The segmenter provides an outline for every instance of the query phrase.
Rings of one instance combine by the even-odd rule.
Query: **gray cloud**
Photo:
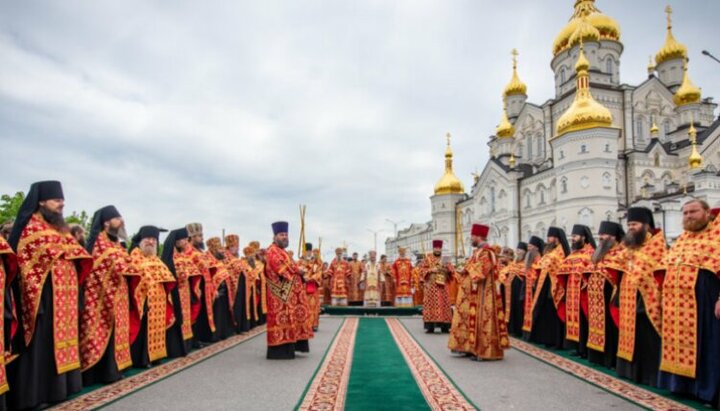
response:
[[[393,1],[341,2],[328,0],[299,2],[91,2],[71,1],[62,3],[14,2],[5,5],[0,21],[0,138],[3,144],[4,177],[0,182],[0,192],[24,191],[35,179],[58,178],[65,183],[68,210],[92,210],[109,203],[116,204],[126,216],[130,230],[148,222],[172,228],[194,220],[203,222],[209,235],[225,230],[240,233],[243,241],[270,239],[269,224],[278,218],[291,220],[291,235],[297,236],[299,203],[308,204],[308,240],[322,236],[326,252],[344,241],[361,252],[373,246],[369,227],[391,235],[392,227],[385,219],[423,222],[430,218],[428,197],[442,172],[445,131],[452,131],[457,173],[469,188],[471,172],[487,161],[486,139],[500,119],[500,92],[510,77],[510,48],[520,49],[520,77],[527,83],[530,101],[540,104],[553,96],[550,45],[571,14],[573,2],[523,0],[504,5],[488,1]],[[621,69],[622,81],[635,85],[646,78],[647,57],[660,49],[665,37],[663,5],[651,0],[634,1],[598,0],[597,6],[620,22],[625,49]],[[718,66],[700,55],[700,50],[713,47],[720,33],[712,19],[720,10],[716,0],[675,2],[675,36],[690,48],[690,75],[706,96],[718,93]]]

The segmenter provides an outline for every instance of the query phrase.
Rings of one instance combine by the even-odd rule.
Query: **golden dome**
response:
[[[678,89],[673,97],[673,101],[677,106],[681,106],[700,102],[701,98],[701,90],[693,84],[688,75],[687,61],[685,61],[683,69],[684,71],[682,84]]]
[[[691,154],[688,159],[688,162],[690,169],[696,169],[701,167],[703,159],[697,149],[697,145],[696,136],[697,132],[692,121],[688,132],[692,146]]]
[[[579,57],[575,66],[577,74],[577,89],[574,101],[566,112],[559,118],[556,128],[556,137],[569,132],[588,129],[598,127],[610,127],[612,124],[612,116],[609,110],[593,98],[590,92],[588,71],[589,67],[589,62],[585,57],[582,44],[581,44]]]
[[[591,41],[607,40],[620,41],[621,32],[618,23],[610,17],[602,13],[594,6],[594,0],[577,0],[574,7],[574,12],[568,23],[560,32],[556,37],[553,44],[553,55],[556,55],[578,43],[578,38],[574,44],[571,39],[581,24],[583,18],[587,18],[587,23],[597,31],[584,29],[583,32],[589,33],[593,36],[598,35]],[[590,41],[588,38],[583,40]]]
[[[515,130],[513,124],[508,120],[506,108],[504,105],[500,124],[497,126],[495,135],[499,138],[511,138],[515,135]]]
[[[569,41],[569,47],[573,47],[575,45],[580,43],[595,42],[600,39],[600,34],[599,30],[592,25],[587,18],[582,18],[576,26],[575,32],[570,36]]]
[[[452,163],[453,154],[450,145],[450,133],[447,133],[447,146],[445,154],[445,173],[437,183],[434,189],[434,195],[456,194],[460,194],[464,193],[464,187],[462,183],[453,172]]]
[[[668,5],[665,9],[667,16],[667,33],[665,43],[658,53],[656,54],[655,59],[656,64],[659,65],[664,62],[675,59],[687,59],[688,53],[686,46],[676,40],[673,35],[672,30],[672,24],[671,20],[672,8]]]
[[[653,120],[652,125],[650,129],[651,138],[657,138],[657,137],[659,134],[659,128],[656,123],[654,119],[653,117]]]
[[[519,78],[517,74],[517,58],[518,53],[516,49],[512,49],[513,61],[513,72],[511,80],[507,85],[504,90],[503,95],[505,97],[513,95],[525,95],[527,91],[527,87]]]

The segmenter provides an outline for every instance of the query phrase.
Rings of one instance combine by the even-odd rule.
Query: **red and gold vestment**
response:
[[[130,353],[129,308],[129,296],[128,279],[141,275],[131,263],[131,258],[119,242],[111,241],[106,232],[100,232],[93,247],[93,267],[84,285],[84,308],[80,315],[80,351],[83,371],[93,367],[102,358],[113,334],[115,359],[119,372],[133,365]]]
[[[33,337],[43,288],[49,276],[52,285],[53,325],[53,338],[54,356],[57,375],[80,368],[78,310],[79,288],[92,268],[92,257],[75,240],[70,234],[61,233],[44,221],[39,214],[35,212],[23,230],[17,248],[17,260],[19,268],[19,281],[20,285],[24,343],[29,345]]]

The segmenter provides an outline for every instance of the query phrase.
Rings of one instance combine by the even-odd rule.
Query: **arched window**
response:
[[[567,178],[563,177],[560,181],[561,191],[561,193],[567,193]]]
[[[526,208],[530,208],[531,206],[531,200],[530,195],[528,192],[525,197],[526,201]]]
[[[602,175],[603,188],[611,188],[611,181],[612,181],[610,173],[606,172]]]
[[[533,150],[531,138],[529,135],[527,138],[527,154],[528,160],[532,158],[533,154]]]
[[[539,192],[540,194],[540,203],[538,204],[545,204],[545,193],[544,189],[541,188]]]
[[[495,187],[491,187],[490,190],[490,199],[491,197],[490,204],[491,212],[493,212],[493,214],[496,210],[496,198]]]
[[[671,126],[670,121],[669,119],[665,119],[663,123],[663,126],[664,136],[666,136],[671,133],[669,132],[671,131],[670,128]]]
[[[582,224],[591,227],[593,226],[592,212],[593,211],[588,208],[584,208],[577,214],[579,214],[579,218],[580,224]]]
[[[560,83],[563,84],[565,83],[566,79],[565,67],[562,67],[560,71]]]
[[[614,71],[614,62],[612,58],[613,57],[608,57],[606,63],[606,72],[612,76]]]
[[[587,145],[582,143],[580,152],[582,153],[586,153],[588,152],[587,147]]]
[[[641,139],[644,138],[644,133],[643,120],[641,117],[637,117],[635,121],[635,129],[637,137]]]
[[[541,135],[537,135],[536,137],[537,141],[537,154],[538,156],[542,156],[544,151],[544,147],[543,140]]]

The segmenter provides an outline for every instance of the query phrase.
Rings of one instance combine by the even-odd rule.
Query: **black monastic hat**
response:
[[[558,227],[551,226],[548,230],[547,237],[557,237],[563,249],[566,257],[570,253],[570,249],[566,234],[565,234],[564,230]]]
[[[30,220],[33,214],[37,211],[39,202],[54,199],[65,199],[60,181],[48,180],[33,183],[30,188],[19,210],[10,235],[8,241],[13,250],[17,251],[17,246],[23,230]]]
[[[313,247],[312,243],[305,243],[305,251],[312,251]]]
[[[98,236],[104,227],[104,223],[116,217],[121,217],[121,215],[114,205],[108,205],[96,211],[93,216],[90,231],[85,246],[87,251],[92,254],[94,246]]]
[[[589,244],[594,248],[597,248],[591,229],[587,225],[575,224],[572,230],[572,235],[579,235],[585,237],[585,242]]]
[[[187,229],[184,226],[183,228],[177,229],[170,231],[163,244],[163,248],[161,256],[161,259],[176,278],[177,278],[177,275],[173,259],[175,247],[175,243],[179,240],[185,239],[189,237]]]
[[[522,241],[518,243],[516,248],[519,249],[526,251],[528,250],[528,244]]]
[[[540,238],[536,236],[531,236],[528,243],[538,248],[541,253],[543,252],[545,245],[545,241]]]
[[[624,236],[625,234],[623,227],[619,224],[615,222],[609,221],[602,221],[599,228],[599,234],[605,234],[614,236],[619,242]]]
[[[653,214],[651,210],[645,207],[632,207],[628,209],[627,216],[627,222],[639,222],[645,224],[649,224],[651,229],[655,229],[655,224]]]
[[[130,251],[138,247],[142,239],[149,238],[155,238],[159,243],[159,236],[161,232],[167,232],[168,230],[156,227],[157,226],[148,225],[146,226],[142,226],[136,234],[132,238],[131,246]]]

